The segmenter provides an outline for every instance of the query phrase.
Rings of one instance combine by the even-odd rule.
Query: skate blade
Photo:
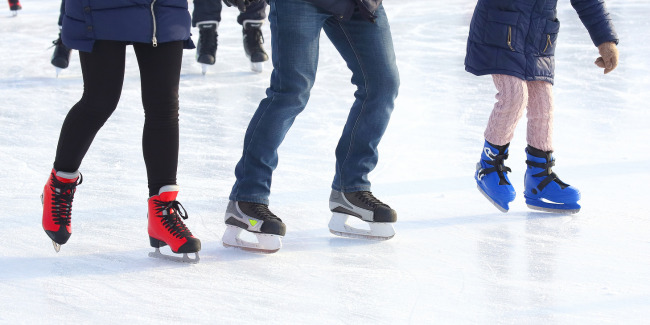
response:
[[[264,69],[264,63],[262,62],[251,62],[251,66],[250,66],[252,71],[258,73],[262,73]]]
[[[62,69],[57,67],[55,68],[56,70],[56,78],[58,78],[60,73],[62,70]]]
[[[332,234],[343,237],[372,240],[381,241],[385,241],[394,237],[395,233],[392,223],[388,223],[368,222],[370,230],[356,228],[349,225],[347,223],[348,218],[353,217],[345,214],[337,213],[333,213],[332,217],[328,226]]]
[[[200,261],[199,253],[197,252],[193,254],[195,254],[195,258],[193,259],[188,256],[188,253],[183,253],[182,257],[166,255],[161,253],[159,249],[160,248],[155,248],[155,251],[148,254],[149,257],[166,260],[176,262],[192,264],[198,264]]]
[[[15,17],[16,17],[18,13],[17,10],[12,10],[12,16]]]
[[[58,253],[59,253],[61,246],[61,245],[53,241],[52,242],[53,246],[55,251]]]
[[[540,211],[558,214],[575,214],[579,212],[580,211],[579,207],[578,209],[558,209],[546,208],[533,205],[529,204],[526,205],[530,208],[530,209]]]
[[[202,75],[206,75],[206,74],[208,70],[209,65],[207,64],[203,64],[202,62],[201,66],[202,70]]]
[[[224,247],[230,248],[234,248],[250,252],[269,254],[275,253],[281,249],[282,245],[281,238],[283,236],[254,233],[253,234],[257,237],[258,243],[249,242],[241,239],[240,234],[244,229],[235,226],[227,225],[227,229],[222,238],[222,243]]]
[[[510,210],[504,208],[494,201],[490,196],[485,193],[481,187],[477,184],[477,187],[478,189],[481,193],[487,199],[500,211],[504,213],[506,213]]]
[[[342,237],[352,238],[359,239],[363,239],[379,241],[385,241],[393,238],[395,236],[394,235],[387,237],[365,235],[354,233],[341,232],[330,229],[330,233]]]

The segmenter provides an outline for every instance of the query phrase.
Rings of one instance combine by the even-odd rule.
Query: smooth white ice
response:
[[[650,6],[646,0],[608,0],[620,39],[621,61],[617,70],[606,76],[593,63],[598,54],[568,0],[560,1],[558,12],[562,25],[557,52],[555,138],[558,175],[582,191],[582,212],[569,217],[527,210],[523,198],[525,119],[521,121],[512,145],[509,163],[518,197],[508,215],[498,211],[476,190],[473,174],[481,149],[484,130],[496,93],[490,77],[475,77],[464,71],[463,62],[469,21],[476,1],[386,0],[385,6],[391,21],[402,84],[394,115],[380,147],[380,163],[371,175],[374,193],[398,211],[397,235],[390,241],[376,242],[335,237],[326,229],[330,216],[327,201],[334,169],[334,149],[353,99],[349,70],[323,34],[318,78],[307,109],[296,121],[280,150],[280,165],[274,175],[271,208],[289,227],[282,250],[275,255],[258,255],[222,247],[220,237],[226,229],[222,219],[246,127],[270,80],[270,63],[262,74],[252,73],[244,55],[234,9],[224,8],[217,62],[204,77],[192,51],[185,51],[181,82],[181,153],[178,180],[181,190],[179,199],[189,212],[188,226],[203,242],[200,265],[185,265],[150,258],[146,226],[146,176],[141,150],[142,112],[137,64],[132,49],[128,51],[125,84],[119,107],[95,140],[81,168],[85,178],[75,197],[72,238],[57,255],[42,228],[39,196],[53,162],[60,127],[67,112],[81,96],[83,84],[77,53],[57,80],[49,62],[51,41],[56,38],[59,0],[23,2],[23,9],[15,19],[6,7],[0,17],[0,145],[0,324],[55,324],[70,323],[237,324],[647,324],[650,316],[650,220],[648,192],[650,161]],[[268,23],[264,33],[270,50]]]

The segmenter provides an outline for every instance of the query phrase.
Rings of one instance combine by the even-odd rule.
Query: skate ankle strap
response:
[[[504,173],[512,172],[510,168],[504,165],[505,161],[509,156],[507,153],[502,155],[497,155],[493,157],[493,161],[487,160],[482,160],[487,164],[493,166],[493,167],[482,169],[479,172],[479,177],[495,172],[497,172],[502,179]]]
[[[551,167],[555,166],[555,160],[544,164],[531,161],[527,160],[526,163],[530,166],[544,169],[539,173],[532,175],[534,177],[547,177],[539,183],[537,187],[538,190],[541,191],[549,184],[554,181],[563,189],[564,189],[570,186],[559,179],[557,175],[552,171]]]
[[[526,160],[526,164],[533,167],[545,169],[548,169],[554,166],[555,166],[555,160],[553,160],[550,162],[544,163],[540,163],[528,160]]]

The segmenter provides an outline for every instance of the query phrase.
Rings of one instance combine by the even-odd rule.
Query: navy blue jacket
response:
[[[373,14],[382,2],[382,0],[305,0],[312,3],[315,5],[325,9],[334,14],[338,18],[344,20],[349,20],[352,15],[356,6],[363,6],[363,9]]]
[[[511,75],[526,80],[541,80],[553,83],[554,77],[554,53],[557,46],[557,39],[560,26],[556,10],[557,0],[479,0],[471,22],[465,62],[466,71],[476,75],[497,74]],[[614,42],[618,45],[618,38],[609,14],[603,0],[571,0],[571,4],[577,12],[583,24],[587,29],[593,42],[597,46],[605,42]]]
[[[62,38],[63,42],[67,47],[91,53],[95,40],[109,40],[148,43],[161,43],[173,41],[185,41],[185,48],[195,48],[190,37],[191,20],[187,0],[66,0],[65,7],[65,16],[63,20]]]

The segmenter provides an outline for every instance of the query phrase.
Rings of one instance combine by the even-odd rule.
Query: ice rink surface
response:
[[[476,1],[386,0],[385,5],[391,23],[401,77],[401,90],[389,128],[380,146],[380,163],[371,175],[374,193],[398,211],[397,235],[387,243],[334,237],[327,230],[329,189],[334,170],[334,149],[353,99],[349,69],[323,34],[318,78],[306,111],[299,116],[280,150],[280,161],[272,186],[271,208],[288,226],[283,249],[275,255],[259,255],[222,248],[223,217],[246,127],[269,83],[271,64],[262,75],[249,72],[234,8],[224,8],[217,62],[204,77],[192,51],[185,51],[180,88],[181,152],[178,179],[181,201],[190,214],[186,224],[203,243],[200,265],[187,265],[149,258],[146,218],[147,186],[140,144],[143,120],[137,64],[132,49],[128,50],[124,88],[119,107],[96,138],[80,169],[85,178],[74,200],[73,236],[57,255],[41,226],[41,206],[39,197],[53,162],[59,131],[66,113],[81,97],[83,85],[77,52],[73,53],[70,67],[56,79],[48,47],[57,34],[58,1],[30,0],[14,19],[7,9],[0,16],[0,193],[3,204],[0,227],[0,324],[130,323],[157,324],[648,324],[650,317],[650,220],[648,190],[650,179],[650,3],[646,0],[608,0],[619,36],[621,59],[618,69],[606,76],[593,63],[598,53],[568,0],[560,1],[557,15],[563,23],[556,52],[555,121],[556,172],[565,181],[579,188],[583,196],[581,213],[569,216],[534,212],[526,207],[523,197],[525,118],[519,123],[508,164],[518,197],[507,214],[500,213],[478,192],[472,175],[483,144],[483,133],[496,93],[490,77],[476,77],[464,71],[463,61],[469,22]],[[264,26],[268,51],[271,38],[268,24]]]

